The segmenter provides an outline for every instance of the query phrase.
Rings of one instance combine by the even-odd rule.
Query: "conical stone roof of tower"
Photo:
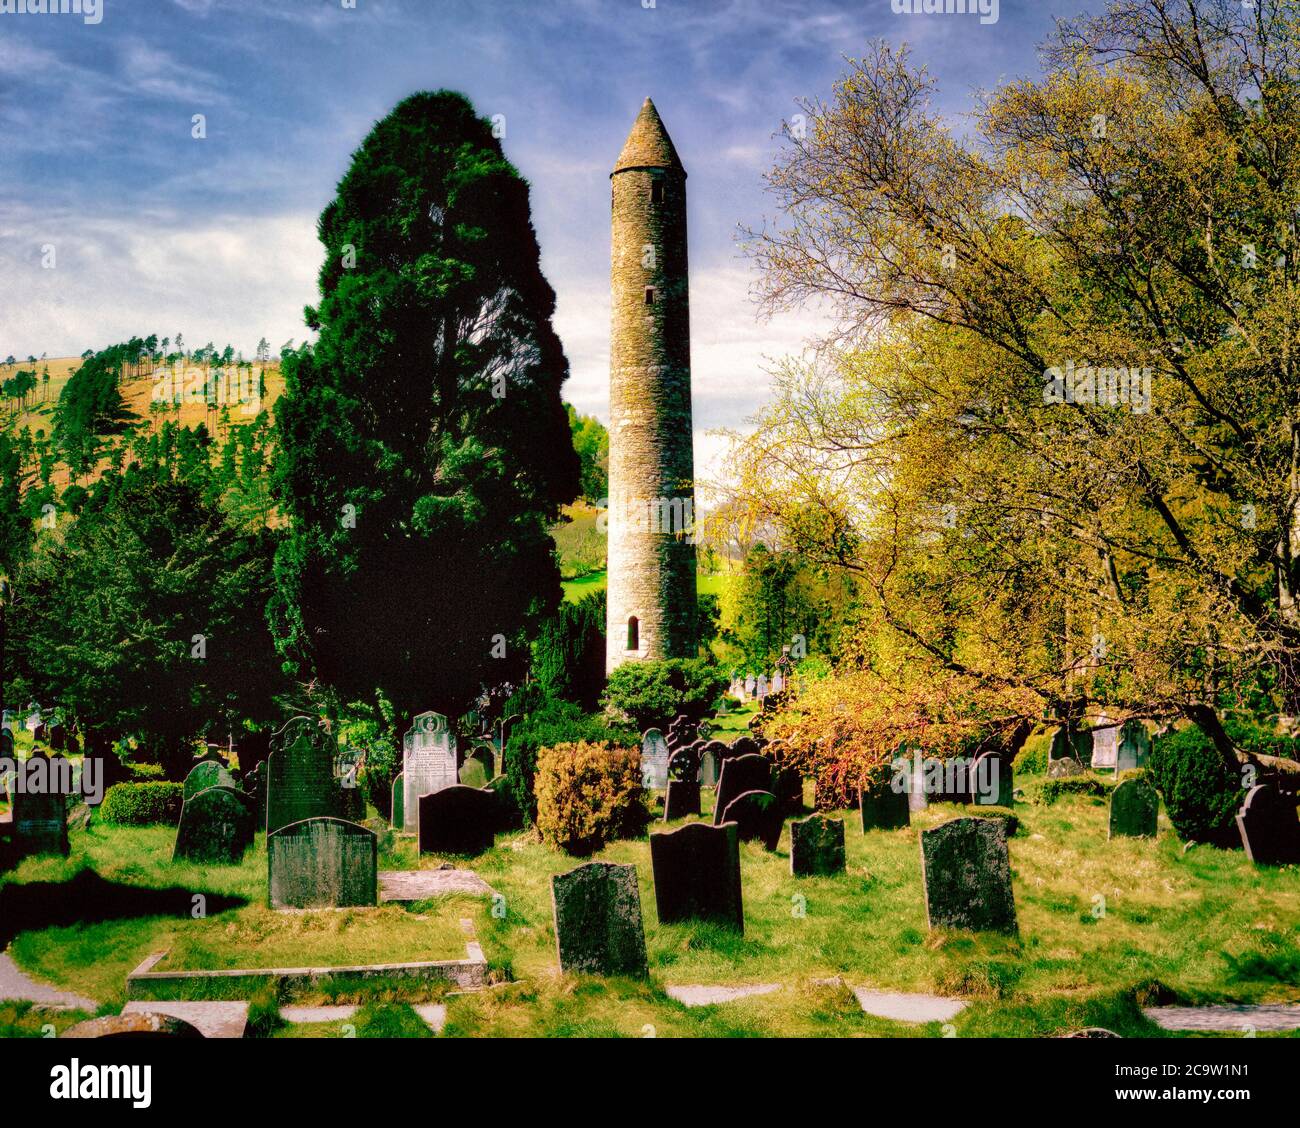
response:
[[[614,168],[613,173],[632,168],[661,168],[672,169],[686,175],[684,167],[652,101],[647,97],[644,102]]]

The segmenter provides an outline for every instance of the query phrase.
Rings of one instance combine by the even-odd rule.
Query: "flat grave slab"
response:
[[[413,902],[447,894],[466,894],[476,896],[492,897],[495,892],[475,871],[460,869],[430,869],[410,871],[382,871],[378,874],[380,903],[391,902]]]
[[[735,1001],[743,998],[774,993],[782,988],[780,983],[767,983],[739,986],[701,985],[669,985],[664,988],[668,996],[688,1007],[713,1005]]]
[[[967,1004],[964,1000],[924,994],[888,992],[859,987],[851,989],[864,1012],[879,1017],[910,1023],[948,1022],[966,1008]]]
[[[1165,1030],[1224,1031],[1240,1033],[1249,1028],[1259,1032],[1280,1032],[1300,1029],[1300,1004],[1223,1004],[1191,1007],[1168,1006],[1143,1008],[1144,1014]]]
[[[198,1029],[205,1038],[239,1039],[245,1036],[250,1003],[242,1001],[131,1001],[124,1006],[121,1014],[163,1014],[183,1021]]]

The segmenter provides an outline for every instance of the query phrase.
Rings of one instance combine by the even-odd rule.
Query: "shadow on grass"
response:
[[[190,917],[196,890],[182,887],[152,888],[107,881],[93,870],[83,869],[67,881],[55,882],[10,883],[0,888],[0,949],[20,933],[52,927],[149,917]],[[247,905],[247,898],[204,891],[208,916]]]

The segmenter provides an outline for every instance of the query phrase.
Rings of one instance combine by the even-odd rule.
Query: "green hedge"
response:
[[[1039,792],[1039,801],[1045,805],[1052,805],[1061,797],[1067,795],[1079,795],[1104,799],[1109,793],[1110,789],[1101,779],[1089,774],[1083,774],[1074,776],[1046,780]]]
[[[1230,847],[1241,845],[1235,826],[1235,816],[1244,799],[1242,775],[1224,760],[1207,735],[1198,726],[1191,725],[1156,739],[1147,765],[1152,782],[1160,793],[1172,825],[1181,840]]]
[[[98,810],[100,820],[106,823],[123,826],[136,826],[158,824],[176,825],[179,820],[183,799],[183,784],[175,782],[154,782],[116,784],[109,788]]]
[[[1013,762],[1013,771],[1017,774],[1045,774],[1048,768],[1049,750],[1058,725],[1037,725],[1033,730]]]
[[[704,659],[667,659],[658,661],[626,662],[610,674],[603,700],[610,707],[628,716],[640,733],[651,727],[664,728],[680,714],[698,721],[709,713],[712,705],[728,686],[728,679],[717,666]]]
[[[613,726],[600,714],[585,714],[577,704],[564,701],[549,701],[537,711],[522,717],[512,728],[505,752],[505,773],[507,780],[502,798],[510,802],[519,821],[531,826],[537,819],[537,805],[534,791],[538,753],[542,747],[573,742],[604,742],[620,747],[639,748],[639,733],[622,726]]]

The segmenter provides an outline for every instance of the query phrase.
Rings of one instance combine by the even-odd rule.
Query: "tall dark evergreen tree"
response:
[[[517,674],[527,659],[526,635],[558,605],[561,586],[547,527],[578,490],[578,466],[560,393],[568,366],[553,327],[554,292],[541,273],[526,184],[503,155],[500,142],[463,96],[444,91],[418,94],[400,103],[364,140],[317,228],[326,249],[319,306],[306,312],[319,341],[284,355],[285,394],[276,405],[279,451],[276,490],[291,527],[277,555],[272,619],[284,653],[301,677],[319,680],[343,701],[381,694],[403,715],[429,707],[456,716],[489,684]]]

